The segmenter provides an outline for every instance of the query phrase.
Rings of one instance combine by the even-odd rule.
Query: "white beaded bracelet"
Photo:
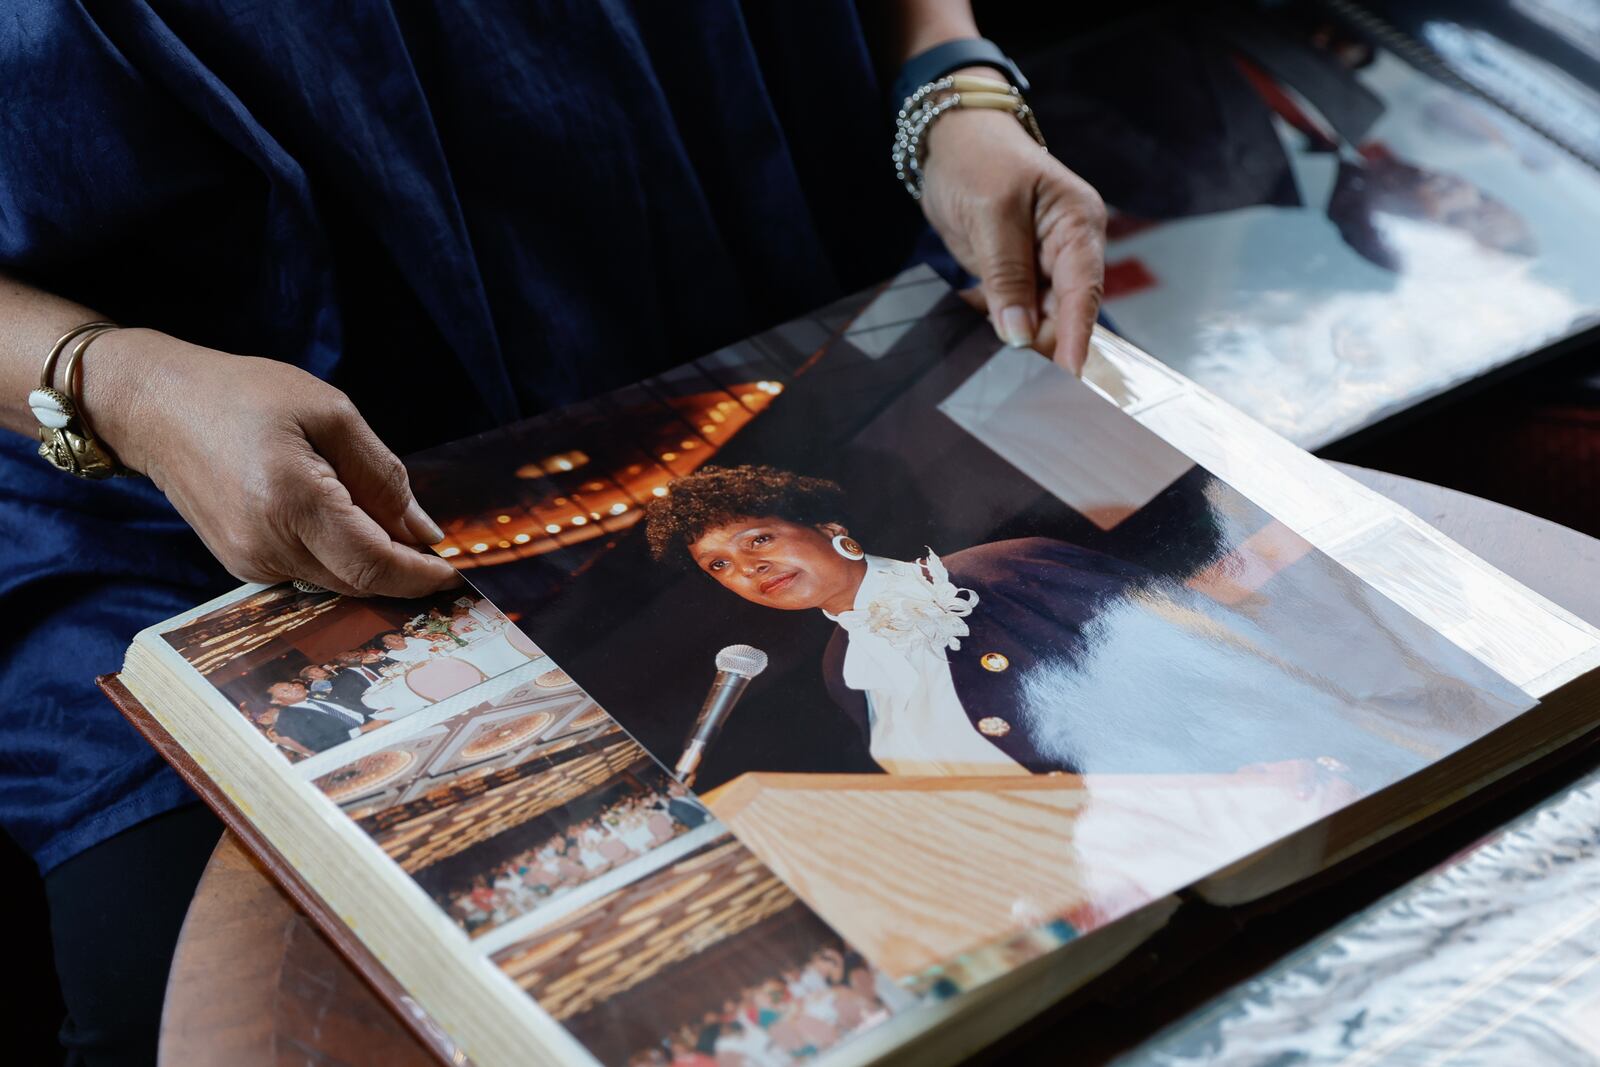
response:
[[[1016,87],[1001,81],[966,75],[950,75],[920,87],[904,101],[896,117],[896,134],[891,154],[897,176],[913,199],[921,199],[924,181],[923,164],[926,152],[925,138],[935,119],[952,108],[986,108],[1010,111],[1042,149],[1049,150],[1033,112]]]

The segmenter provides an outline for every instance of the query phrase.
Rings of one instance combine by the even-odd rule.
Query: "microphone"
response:
[[[715,739],[751,679],[762,672],[768,666],[768,656],[764,651],[749,645],[738,644],[724,647],[715,658],[717,673],[697,719],[693,733],[675,768],[675,773],[685,786],[692,786],[697,769],[709,744]]]

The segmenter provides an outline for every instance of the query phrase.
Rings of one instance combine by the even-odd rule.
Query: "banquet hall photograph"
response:
[[[495,954],[494,961],[603,1063],[642,1067],[662,1067],[682,1063],[746,1064],[778,1067],[814,1060],[850,1037],[879,1025],[913,1000],[868,963],[737,841],[726,835]]]
[[[306,593],[285,585],[265,589],[224,605],[164,634],[165,641],[204,676],[211,686],[292,763],[305,759],[406,718],[544,655],[496,606],[469,591],[455,590],[416,600],[342,597],[328,592]]]
[[[558,668],[553,668],[444,720],[396,732],[404,736],[317,776],[312,783],[356,821],[381,826],[387,810],[451,786],[462,796],[482,791],[535,758],[548,758],[581,743],[616,733],[618,726]]]
[[[484,769],[358,818],[356,823],[424,890],[457,926],[475,939],[524,918],[592,883],[625,883],[630,865],[692,832],[715,825],[698,801],[608,719],[535,749],[514,764]]]

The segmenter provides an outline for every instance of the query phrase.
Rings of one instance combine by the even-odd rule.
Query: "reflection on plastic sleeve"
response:
[[[1424,1066],[1600,1064],[1600,776],[1599,772],[1493,835],[1467,853],[1397,892],[1118,1061],[1120,1067],[1170,1067],[1195,1063]]]

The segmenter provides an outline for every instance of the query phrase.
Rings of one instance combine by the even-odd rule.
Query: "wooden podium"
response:
[[[1310,823],[1351,799],[1299,761],[1225,775],[1053,775],[986,778],[834,774],[747,773],[702,797],[714,813],[807,903],[875,964],[898,980],[958,974],[975,983],[1051,946],[1046,931],[1058,944],[1112,923]]]

